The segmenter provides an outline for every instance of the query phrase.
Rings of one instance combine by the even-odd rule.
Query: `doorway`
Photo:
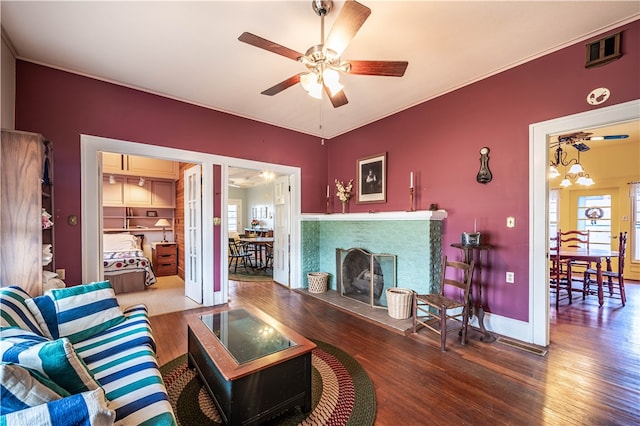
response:
[[[223,231],[227,220],[215,221],[214,204],[226,205],[227,201],[228,167],[238,167],[260,169],[268,167],[278,174],[290,176],[291,211],[293,216],[300,215],[300,168],[259,162],[197,152],[112,139],[88,135],[81,135],[81,202],[82,278],[84,282],[98,281],[102,275],[102,211],[99,200],[102,183],[102,168],[98,160],[99,152],[106,151],[148,157],[150,151],[157,158],[195,164],[201,164],[202,168],[202,252],[202,273],[203,305],[211,306],[228,302],[228,288],[227,269],[215,265],[227,265],[227,231],[213,233],[215,228]],[[291,276],[298,276],[300,257],[300,235],[299,226],[292,226],[290,235],[291,245]],[[222,172],[219,179],[214,179],[214,166],[221,168]],[[301,284],[298,279],[291,287],[299,287]]]
[[[523,336],[523,340],[542,346],[549,346],[549,308],[550,300],[548,284],[548,260],[547,253],[549,236],[548,231],[549,204],[548,200],[549,190],[548,172],[549,160],[549,152],[548,137],[553,134],[568,133],[585,129],[608,126],[617,123],[640,120],[640,99],[621,104],[530,125],[530,170],[529,203],[530,207],[529,218],[529,284],[529,327],[527,336]]]

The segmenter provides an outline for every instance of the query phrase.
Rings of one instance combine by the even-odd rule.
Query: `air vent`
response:
[[[587,44],[586,47],[586,52],[587,56],[586,61],[585,68],[589,68],[604,65],[610,62],[619,59],[622,55],[621,50],[621,33],[618,33]]]

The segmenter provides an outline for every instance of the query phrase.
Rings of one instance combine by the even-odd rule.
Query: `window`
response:
[[[229,199],[227,209],[227,216],[228,230],[229,234],[237,233],[241,233],[240,231],[242,228],[242,200],[237,200]]]
[[[630,243],[632,258],[633,261],[640,261],[640,183],[633,183],[631,186],[632,210],[632,225]]]
[[[591,245],[602,245],[609,247],[611,243],[611,194],[603,194],[601,195],[578,196],[577,221],[577,229],[582,231],[589,230],[590,236],[589,241]]]
[[[558,230],[559,212],[559,189],[554,189],[549,191],[549,237],[555,237]]]

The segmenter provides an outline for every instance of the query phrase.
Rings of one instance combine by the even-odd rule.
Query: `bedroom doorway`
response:
[[[103,277],[102,246],[102,212],[100,199],[102,186],[102,165],[98,162],[100,152],[115,152],[132,155],[149,157],[150,152],[154,153],[153,157],[185,163],[198,164],[202,165],[202,249],[200,255],[202,262],[201,284],[202,288],[202,305],[209,306],[228,303],[228,280],[226,267],[228,250],[227,245],[228,236],[224,226],[227,222],[216,223],[214,205],[226,207],[227,198],[228,172],[229,167],[235,167],[258,170],[268,168],[278,175],[285,175],[290,177],[291,217],[300,214],[300,168],[221,156],[218,155],[113,139],[89,135],[80,135],[81,155],[81,206],[82,278],[84,282],[98,281]],[[287,238],[290,243],[290,277],[296,277],[300,268],[299,228],[293,225]],[[216,175],[215,168],[223,172]],[[215,218],[211,222],[205,218]],[[301,286],[297,282],[292,286]]]

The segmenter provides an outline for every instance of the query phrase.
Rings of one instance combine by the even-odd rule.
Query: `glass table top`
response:
[[[246,363],[297,345],[297,344],[245,309],[233,309],[225,311],[200,316],[201,320],[218,339],[238,364]]]

